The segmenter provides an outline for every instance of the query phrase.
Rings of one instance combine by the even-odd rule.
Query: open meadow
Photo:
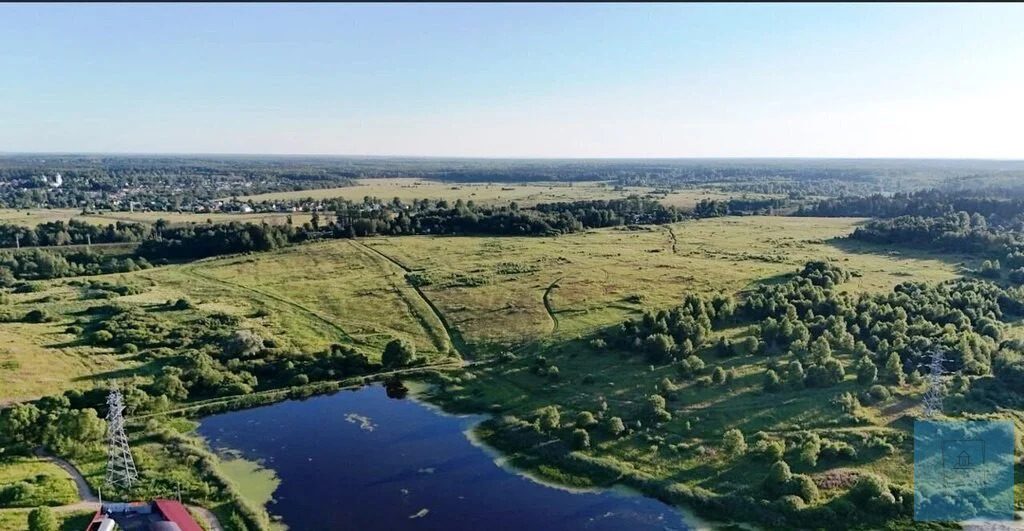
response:
[[[635,230],[604,229],[554,237],[453,237],[409,236],[316,242],[255,255],[219,258],[134,272],[99,276],[95,280],[137,286],[139,292],[117,297],[119,302],[142,307],[179,323],[196,313],[224,312],[242,318],[242,325],[297,351],[318,352],[333,343],[348,344],[378,358],[385,343],[396,337],[411,340],[422,355],[443,356],[464,340],[473,348],[462,355],[488,354],[540,340],[557,343],[613,325],[648,308],[670,308],[686,293],[734,293],[795,270],[809,259],[832,258],[856,275],[843,288],[852,291],[883,291],[906,279],[933,282],[955,277],[960,261],[951,257],[828,241],[852,232],[858,218],[724,217]],[[59,280],[41,282],[44,291],[11,295],[9,311],[21,314],[37,308],[55,317],[50,322],[35,324],[19,322],[0,323],[0,382],[4,383],[2,400],[31,398],[69,387],[89,387],[106,376],[131,374],[137,368],[145,375],[157,370],[128,355],[76,341],[66,330],[83,310],[97,303],[94,290]],[[161,305],[181,298],[189,299],[197,308],[183,312],[158,312]]]
[[[830,240],[848,235],[861,220],[854,218],[801,218],[753,216],[715,218],[633,230],[605,229],[548,238],[422,236],[367,239],[365,244],[396,260],[424,281],[423,292],[438,305],[468,341],[488,350],[511,347],[526,341],[546,338],[562,340],[615,324],[645,308],[668,308],[679,303],[684,292],[733,294],[783,274],[791,273],[810,260],[830,258],[856,274],[844,290],[882,292],[907,279],[932,282],[953,278],[959,270],[958,259],[936,254],[888,250]]]
[[[451,202],[458,200],[473,201],[479,204],[507,204],[515,202],[524,207],[553,202],[621,199],[633,195],[643,195],[651,193],[656,189],[649,187],[633,186],[615,187],[611,182],[583,181],[567,183],[551,182],[481,183],[445,182],[412,178],[377,178],[373,179],[361,179],[356,186],[311,190],[270,193],[238,197],[243,201],[295,200],[308,198],[319,199],[343,198],[360,202],[365,197],[375,197],[388,201],[396,197],[407,202],[417,199],[445,199]],[[695,188],[676,190],[656,196],[665,204],[686,208],[693,207],[700,199],[726,199],[735,195],[712,190]]]

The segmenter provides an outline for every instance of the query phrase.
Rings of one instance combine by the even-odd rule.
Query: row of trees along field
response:
[[[19,281],[137,270],[159,260],[187,260],[226,254],[267,251],[294,243],[320,238],[345,238],[380,235],[432,234],[544,235],[575,232],[589,228],[635,224],[669,223],[684,218],[683,212],[650,200],[634,197],[622,200],[555,203],[532,209],[520,209],[515,205],[500,207],[481,207],[470,202],[418,201],[408,204],[397,201],[384,205],[375,202],[372,206],[339,200],[333,205],[335,214],[315,213],[311,221],[300,226],[289,223],[278,225],[233,222],[179,225],[112,224],[104,228],[77,222],[44,224],[34,230],[23,228],[21,234],[31,234],[36,242],[54,248],[0,252],[0,286],[11,286]],[[93,233],[101,241],[139,241],[137,248],[129,255],[103,254],[85,250],[64,253],[58,249],[61,243],[77,243]],[[13,245],[13,239],[1,242]]]

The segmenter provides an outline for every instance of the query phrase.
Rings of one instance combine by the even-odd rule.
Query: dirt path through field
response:
[[[437,306],[426,295],[420,288],[406,279],[406,281],[415,291],[431,310],[441,324],[448,338],[449,343],[459,356],[465,359],[467,355],[471,350],[462,338],[461,334],[452,326]],[[378,255],[402,270],[404,279],[404,274],[413,270],[400,262],[377,249],[351,239],[352,244],[356,246]]]

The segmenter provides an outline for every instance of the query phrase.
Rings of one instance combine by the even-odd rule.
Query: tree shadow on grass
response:
[[[924,260],[940,261],[957,267],[961,269],[974,266],[980,261],[977,257],[951,252],[943,252],[911,248],[894,244],[890,245],[873,243],[842,237],[827,239],[825,243],[844,252],[852,254],[867,254],[891,257],[895,259]]]
[[[166,360],[154,360],[140,366],[135,367],[118,369],[89,375],[85,375],[72,378],[72,381],[90,381],[94,382],[115,379],[131,378],[135,376],[142,376],[159,374],[162,367],[166,365]]]

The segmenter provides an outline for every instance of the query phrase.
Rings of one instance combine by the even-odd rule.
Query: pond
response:
[[[199,431],[217,451],[232,450],[275,471],[280,481],[267,508],[293,530],[382,529],[511,530],[690,530],[682,513],[660,501],[614,490],[572,491],[541,483],[499,465],[491,452],[470,440],[467,431],[484,417],[447,415],[416,400],[390,398],[382,386],[373,386],[319,397],[215,415],[202,420]]]

